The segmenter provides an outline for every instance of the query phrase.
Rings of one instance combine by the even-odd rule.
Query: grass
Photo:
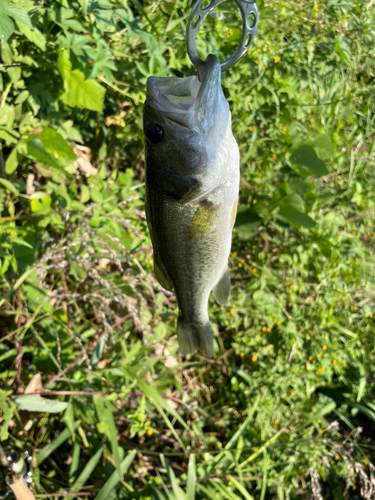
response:
[[[239,499],[371,499],[374,495],[375,448],[374,339],[375,326],[374,221],[374,60],[373,56],[374,10],[371,2],[259,2],[260,28],[248,55],[223,77],[223,87],[232,111],[233,130],[241,151],[240,201],[230,260],[233,291],[225,308],[210,300],[210,314],[215,331],[215,358],[210,361],[196,354],[182,359],[177,350],[175,296],[161,288],[153,276],[152,252],[144,212],[144,175],[141,118],[147,75],[189,76],[193,72],[186,55],[183,30],[191,2],[105,2],[96,8],[72,1],[72,25],[61,27],[52,10],[64,7],[20,2],[39,32],[18,26],[2,48],[0,129],[2,174],[0,178],[0,312],[1,442],[34,453],[34,491],[37,498],[147,499],[199,500],[208,498]],[[229,3],[220,7],[227,19],[210,18],[197,43],[203,53],[213,52],[226,58],[240,36]],[[81,103],[70,88],[72,70],[80,71],[93,90],[92,99]],[[25,396],[24,389],[38,372],[43,383],[37,395]],[[64,73],[62,63],[68,51],[71,69]]]

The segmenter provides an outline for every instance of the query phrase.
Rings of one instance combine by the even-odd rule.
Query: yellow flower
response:
[[[365,467],[366,466],[368,465],[368,461],[366,459],[364,462]]]
[[[325,350],[327,350],[327,346],[325,345],[323,345],[322,349]]]
[[[295,392],[292,392],[291,395],[294,396],[295,394]]]
[[[15,232],[11,231],[13,232],[10,232],[10,236],[13,237],[15,236]]]
[[[290,289],[293,289],[293,285],[290,285]]]
[[[335,460],[338,461],[340,457],[337,455],[335,455]]]
[[[320,418],[319,420],[318,418],[317,423],[319,423],[320,425],[321,421]]]
[[[234,31],[230,30],[230,36],[233,36],[233,32]]]
[[[271,328],[267,328],[267,332],[270,333],[271,332]]]
[[[257,60],[255,60],[255,64],[258,64],[260,62]]]
[[[278,155],[274,154],[272,156],[273,158],[277,158],[275,157]]]
[[[277,63],[280,61],[280,57],[276,56],[274,59],[274,62]]]
[[[237,256],[237,252],[235,252],[237,251],[233,252],[233,256]]]
[[[348,366],[347,363],[344,363],[343,366],[344,367],[346,368]]]
[[[313,356],[310,355],[308,359],[310,361],[312,361],[313,360]]]
[[[323,429],[320,429],[320,433],[323,433]]]
[[[238,263],[238,267],[241,268],[243,267],[243,265],[240,261],[240,263]]]
[[[337,360],[333,360],[332,363],[333,365],[337,365]]]
[[[244,353],[242,351],[240,354],[240,357],[244,357]]]
[[[371,232],[369,230],[367,234],[370,236],[371,234]]]
[[[281,324],[281,322],[279,321],[277,321],[277,326],[280,326]]]
[[[373,318],[373,314],[370,314],[370,318],[372,319]]]
[[[262,329],[263,332],[266,332],[267,330],[266,326],[265,328],[264,326]]]
[[[342,297],[342,301],[346,301],[346,298],[344,297]]]
[[[256,273],[257,271],[256,267],[255,269],[254,267],[252,270],[253,273]]]
[[[283,129],[283,132],[286,132],[287,131],[287,127],[283,127],[282,131]]]
[[[251,126],[249,126],[248,129],[251,133],[253,131],[253,127]]]
[[[262,50],[259,48],[256,49],[258,53],[259,52]]]
[[[279,424],[279,420],[277,419],[275,419],[274,424],[277,425]]]
[[[234,314],[234,309],[230,309],[230,314]]]
[[[319,93],[319,97],[322,97],[322,93]]]
[[[253,355],[255,356],[252,356],[252,361],[255,362],[257,361],[257,356]]]
[[[314,8],[315,12],[319,12],[319,8],[315,8],[315,10]]]
[[[147,432],[147,434],[148,436],[152,436],[153,434],[153,430],[152,429],[148,429]]]
[[[353,486],[352,489],[352,490],[356,490],[357,486]]]
[[[299,21],[299,18],[297,16],[296,21]]]

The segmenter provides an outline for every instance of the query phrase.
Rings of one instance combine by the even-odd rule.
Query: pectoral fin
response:
[[[219,305],[225,305],[228,300],[230,294],[231,288],[231,282],[228,268],[226,268],[219,281],[213,289],[213,292],[215,299]]]
[[[155,276],[160,285],[165,289],[169,291],[172,291],[173,287],[172,283],[166,277],[156,261],[155,256],[154,258],[154,270]]]

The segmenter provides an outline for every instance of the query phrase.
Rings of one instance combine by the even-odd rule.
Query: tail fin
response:
[[[205,356],[211,358],[213,355],[213,335],[209,320],[205,323],[199,324],[190,324],[183,322],[181,317],[179,317],[177,328],[179,346],[182,355],[186,355],[198,350]]]

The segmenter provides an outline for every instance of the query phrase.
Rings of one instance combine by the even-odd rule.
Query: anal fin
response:
[[[213,289],[213,292],[215,299],[219,305],[225,305],[228,300],[230,294],[231,288],[231,282],[228,268],[226,268],[219,281]]]

